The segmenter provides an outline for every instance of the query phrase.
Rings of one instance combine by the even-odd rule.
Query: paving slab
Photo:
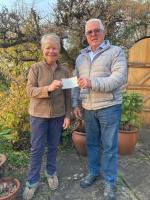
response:
[[[80,180],[84,175],[86,172],[86,159],[82,157],[79,157],[76,152],[75,149],[70,149],[67,151],[59,151],[58,154],[58,173],[60,184],[59,188],[55,191],[50,191],[46,178],[44,174],[44,161],[42,167],[40,185],[33,199],[34,200],[103,200],[103,185],[102,180],[100,180],[96,181],[94,185],[86,189],[84,189],[80,188],[79,184]],[[133,195],[128,188],[128,186],[126,186],[122,180],[122,178],[118,178],[117,187],[117,194],[118,200],[135,200]],[[19,178],[19,179],[21,183],[21,187],[17,195],[17,196],[16,200],[22,200],[22,196],[23,190],[25,186],[26,170],[28,169],[24,169],[24,171],[20,171],[13,173],[13,176]]]
[[[134,195],[135,199],[140,200],[150,200],[150,130],[148,129],[144,129],[139,132],[139,139],[134,152],[130,155],[126,156],[120,156],[119,159],[119,170],[121,174],[122,179],[129,189]]]
[[[65,162],[66,164],[65,166],[59,166],[58,172],[63,172],[61,173],[64,177],[63,180],[65,179],[64,183],[62,180],[59,190],[54,193],[52,199],[53,200],[62,200],[60,199],[68,200],[66,199],[73,200],[81,200],[79,199],[86,200],[103,200],[103,184],[102,180],[99,180],[95,182],[95,184],[88,188],[84,189],[80,188],[79,183],[82,176],[86,173],[85,164],[85,159],[83,158],[79,158],[74,150],[72,150],[67,157],[70,156],[68,166],[71,164],[72,167],[68,167],[66,162],[65,161],[66,158],[63,156],[59,156],[60,163],[64,163]],[[133,200],[132,195],[130,195],[130,191],[128,189],[124,184],[121,179],[118,179],[117,187],[118,185],[117,195],[119,200]],[[64,170],[65,172],[63,175]]]
[[[96,181],[94,185],[86,189],[80,188],[79,184],[80,180],[86,172],[86,158],[80,157],[77,154],[74,148],[70,148],[67,150],[61,151],[59,150],[57,159],[58,167],[57,171],[60,183],[59,188],[55,191],[50,191],[44,172],[45,159],[43,162],[41,173],[40,185],[33,199],[34,200],[103,200],[103,184],[101,180]],[[141,130],[139,134],[139,140],[135,150],[131,155],[125,156],[119,156],[119,170],[117,184],[117,200],[150,200],[150,130]],[[16,200],[22,200],[22,194],[25,184],[26,173],[27,169],[19,170],[10,175],[16,177],[21,181],[21,187],[17,195]]]

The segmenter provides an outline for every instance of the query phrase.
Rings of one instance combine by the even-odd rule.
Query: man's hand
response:
[[[80,77],[78,80],[78,84],[81,89],[90,88],[92,87],[91,82],[90,80],[86,78]]]
[[[75,107],[73,111],[74,114],[76,118],[81,118],[82,117],[81,112],[79,107]]]
[[[53,81],[48,87],[48,91],[53,91],[58,89],[62,87],[62,84],[60,80],[53,80]]]

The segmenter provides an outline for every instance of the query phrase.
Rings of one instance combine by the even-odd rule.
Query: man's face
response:
[[[97,24],[93,22],[92,22],[86,25],[86,36],[88,44],[90,45],[93,51],[95,51],[98,46],[104,41],[105,34],[104,31],[99,28],[98,24]]]

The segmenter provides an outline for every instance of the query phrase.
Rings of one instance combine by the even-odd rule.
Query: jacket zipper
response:
[[[51,97],[49,103],[50,117],[54,116],[53,115],[53,92],[51,92]],[[51,79],[53,82],[54,78],[54,75],[53,70],[49,69],[51,70]]]
[[[90,66],[89,73],[89,79],[90,81],[91,74],[91,70],[92,64],[91,59],[88,54],[88,60],[90,61],[90,65],[88,66]],[[91,90],[89,87],[88,91],[89,89],[89,93],[90,107],[91,111],[92,110],[92,106],[91,93],[90,89]]]

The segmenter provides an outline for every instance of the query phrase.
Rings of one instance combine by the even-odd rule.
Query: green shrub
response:
[[[2,153],[6,155],[7,159],[6,167],[8,167],[10,169],[14,169],[20,167],[18,168],[25,167],[28,165],[28,152],[26,151],[14,151],[13,149],[13,145],[5,138],[1,136],[0,137],[0,153]]]
[[[70,130],[64,130],[61,136],[61,140],[60,143],[63,147],[67,147],[71,145],[71,137]]]
[[[142,110],[143,104],[143,98],[140,94],[133,92],[123,92],[122,95],[122,109],[121,118],[120,129],[125,130],[130,130],[134,127],[139,127],[141,123],[140,116],[141,115],[139,115]]]
[[[21,77],[17,77],[16,80],[11,82],[11,85],[7,93],[1,93],[0,96],[0,128],[1,130],[6,129],[11,129],[11,140],[15,145],[15,142],[21,139],[27,137],[28,139],[27,133],[29,133],[29,129],[28,114],[27,109],[29,100],[28,99],[26,95],[26,90],[25,92],[26,85],[26,81]]]

